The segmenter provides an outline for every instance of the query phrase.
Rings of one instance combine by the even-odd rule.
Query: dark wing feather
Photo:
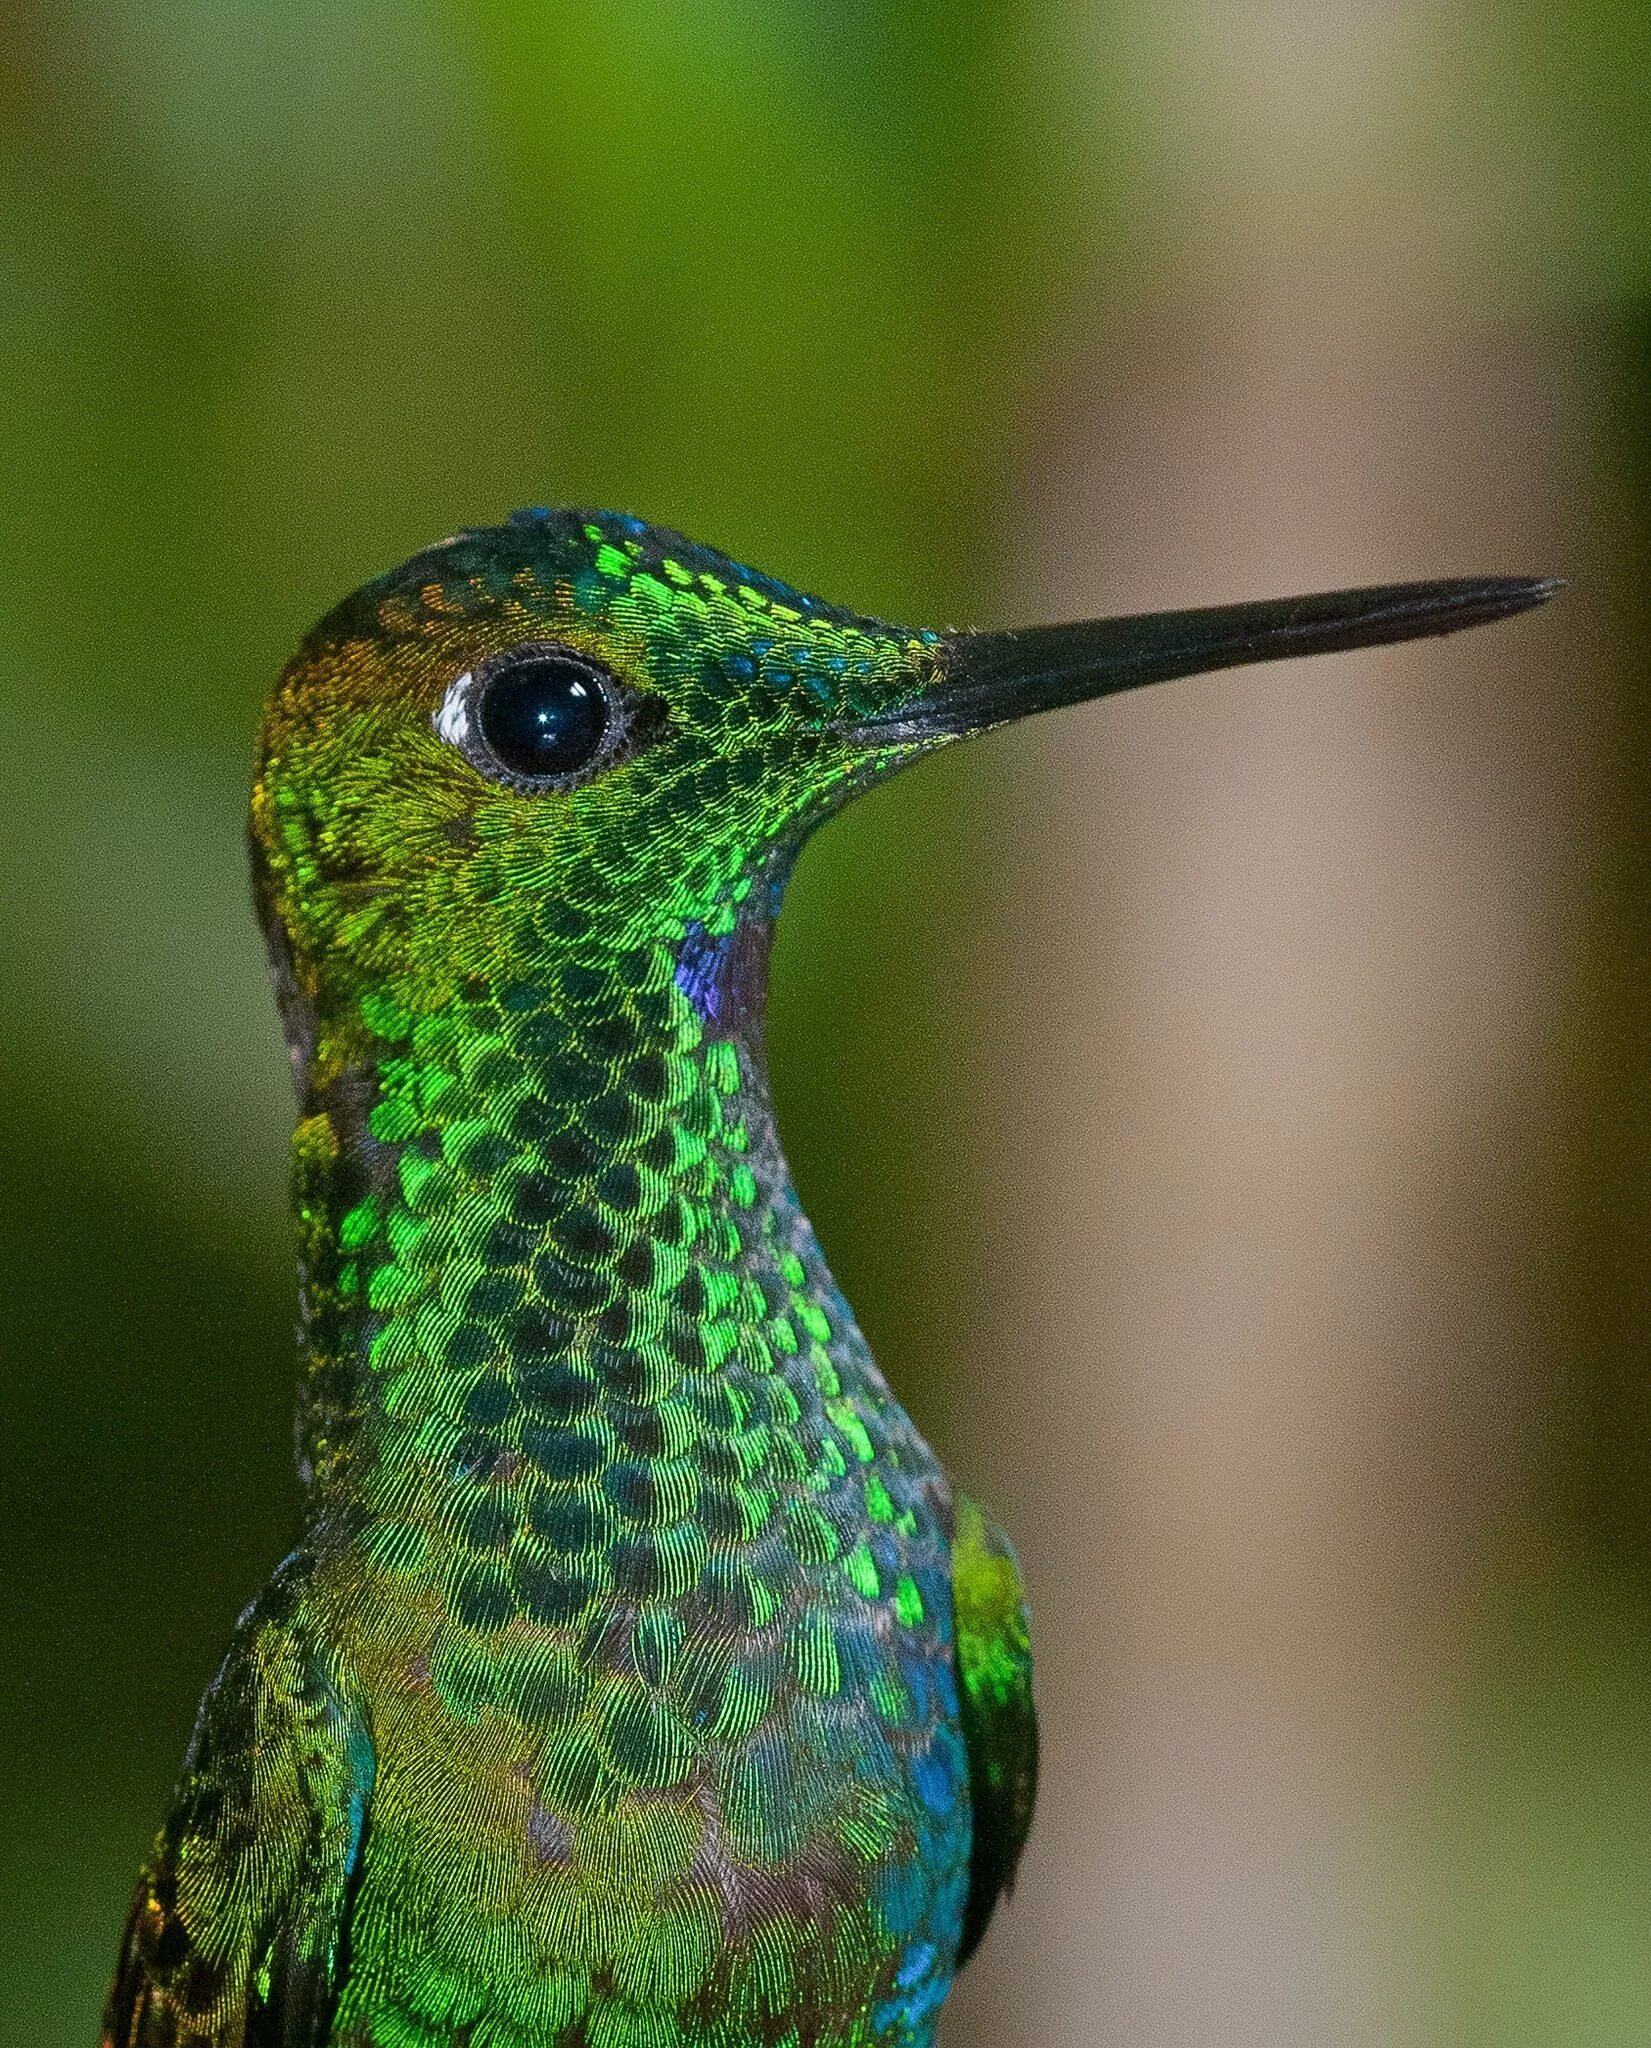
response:
[[[138,1885],[104,2019],[103,2048],[323,2048],[342,1981],[349,1905],[360,1859],[373,1778],[373,1751],[364,1726],[295,1609],[295,1573],[287,1571],[243,1619],[226,1661],[205,1698],[172,1809]]]
[[[1036,1789],[1038,1754],[1037,1728],[1032,1696],[1028,1614],[1014,1552],[1006,1536],[969,1496],[957,1495],[954,1502],[953,1581],[960,1707],[968,1764],[973,1827],[970,1878],[959,1959],[960,1966],[977,1948],[999,1897],[1011,1889],[1017,1863],[1030,1829]]]

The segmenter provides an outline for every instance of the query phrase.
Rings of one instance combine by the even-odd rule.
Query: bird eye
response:
[[[473,765],[496,780],[531,793],[569,788],[616,753],[626,731],[624,711],[616,681],[599,664],[570,649],[549,644],[521,646],[488,658],[457,678],[433,721],[440,736],[456,744]]]

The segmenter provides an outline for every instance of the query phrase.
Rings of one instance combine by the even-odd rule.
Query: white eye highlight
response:
[[[473,683],[473,672],[467,669],[450,684],[440,706],[432,715],[433,728],[443,741],[463,749],[472,729],[470,705]]]

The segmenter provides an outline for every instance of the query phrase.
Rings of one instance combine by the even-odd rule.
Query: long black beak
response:
[[[1365,647],[1461,630],[1538,606],[1563,586],[1558,578],[1480,578],[1393,585],[1196,610],[1137,615],[1036,628],[947,635],[939,644],[938,674],[920,696],[860,725],[866,736],[895,741],[971,733],[1012,719],[1182,676],[1243,664]]]

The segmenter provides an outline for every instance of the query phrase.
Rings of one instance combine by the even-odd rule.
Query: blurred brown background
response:
[[[1651,1386],[1647,1373],[1651,854],[1644,570],[1651,529],[1651,34],[1641,0],[1330,0],[1297,9],[1227,0],[634,0],[13,0],[0,44],[0,404],[9,516],[0,521],[0,1150],[5,1372],[0,2034],[24,2048],[88,2043],[129,1885],[232,1618],[288,1542],[291,1282],[282,1209],[288,1089],[245,897],[239,831],[257,703],[298,633],[341,592],[435,535],[533,501],[640,510],[865,609],[937,623],[1078,615],[1453,571],[1562,571],[1572,587],[1546,614],[1459,641],[1198,681],[1050,719],[937,762],[854,811],[804,862],[778,957],[773,1058],[794,1164],[841,1278],[918,1419],[1018,1538],[1037,1610],[1046,1792],[1021,1886],[949,2010],[947,2048],[1257,2048],[1642,2043],[1651,2025]]]

